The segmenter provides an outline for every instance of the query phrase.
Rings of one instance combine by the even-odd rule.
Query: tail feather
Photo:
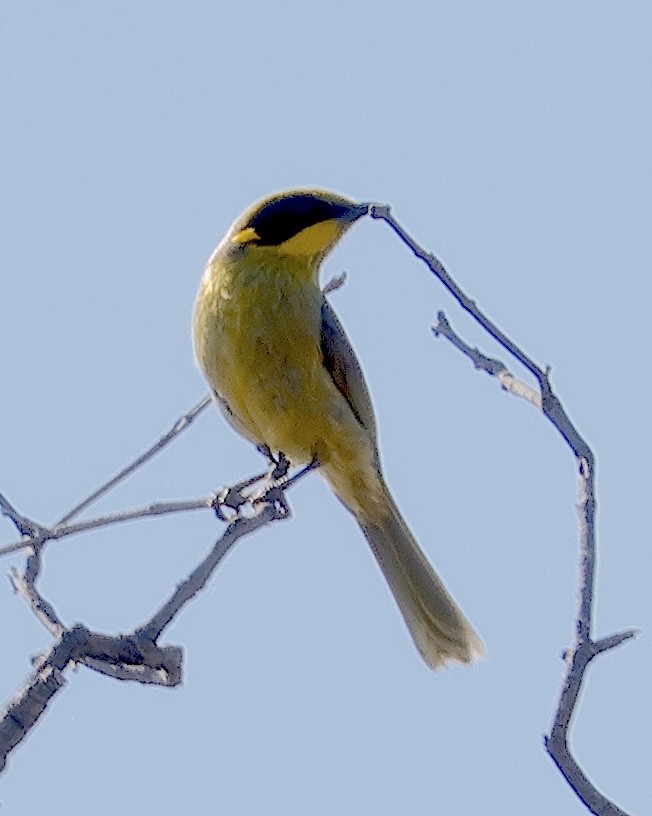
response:
[[[381,502],[375,501],[372,514],[366,510],[356,513],[358,522],[387,581],[414,641],[426,663],[434,669],[440,668],[450,661],[469,663],[484,656],[484,648],[481,640],[451,596],[423,553],[402,517],[389,492],[383,483]]]

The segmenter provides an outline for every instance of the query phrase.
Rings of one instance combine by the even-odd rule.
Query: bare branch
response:
[[[114,514],[105,515],[73,525],[68,523],[76,516],[130,475],[161,451],[191,425],[195,418],[212,402],[211,395],[206,395],[201,401],[174,422],[172,427],[154,444],[74,507],[51,527],[45,527],[21,515],[0,492],[0,513],[9,517],[14,523],[23,537],[19,541],[11,542],[0,547],[0,557],[28,548],[38,549],[48,541],[55,540],[99,527],[150,516],[205,508],[211,506],[212,498],[178,502],[154,503],[146,507]],[[37,557],[32,564],[31,571],[35,579],[40,566],[40,561]]]
[[[58,525],[51,529],[41,528],[37,541],[53,541],[99,528],[121,523],[150,517],[210,508],[213,504],[214,495],[196,499],[153,503],[139,508],[102,515],[78,523]],[[0,557],[34,545],[34,541],[29,538],[7,544],[0,548]]]
[[[574,647],[567,651],[567,669],[550,735],[544,739],[547,751],[576,794],[591,812],[600,816],[627,816],[602,794],[585,775],[572,755],[568,746],[568,733],[587,667],[594,657],[634,637],[635,629],[596,641],[592,640],[596,545],[595,526],[596,501],[595,494],[595,457],[590,447],[573,424],[552,388],[549,372],[536,364],[484,314],[453,280],[438,259],[418,245],[393,217],[388,206],[375,205],[369,209],[372,217],[386,221],[390,227],[417,257],[422,260],[458,302],[496,341],[537,379],[540,390],[538,394],[511,374],[502,362],[489,358],[467,344],[454,332],[444,314],[440,312],[432,333],[444,336],[478,368],[497,378],[503,388],[510,393],[525,399],[541,411],[557,430],[574,453],[578,464],[579,496],[578,504],[580,551],[579,580],[579,600],[575,626],[576,634]]]
[[[627,816],[626,812],[621,809],[599,792],[583,771],[572,754],[568,744],[570,728],[576,704],[578,700],[583,680],[589,663],[598,653],[589,640],[581,642],[572,652],[567,653],[567,670],[550,734],[544,737],[545,748],[555,764],[570,786],[590,812],[599,816]]]
[[[459,350],[470,359],[476,369],[484,371],[497,379],[503,389],[516,396],[526,400],[537,408],[541,409],[541,396],[537,391],[516,378],[501,361],[487,356],[480,352],[477,348],[473,348],[466,344],[451,327],[443,311],[437,313],[437,322],[432,328],[433,334],[437,336],[441,335],[447,339]]]
[[[77,626],[63,631],[52,648],[37,660],[36,669],[9,703],[0,717],[0,772],[5,768],[9,753],[22,742],[38,721],[55,695],[65,687],[64,671],[70,665],[78,661],[111,676],[123,679],[137,679],[141,682],[153,682],[170,687],[179,683],[181,676],[181,651],[174,647],[161,648],[149,641],[128,636],[110,637],[93,633],[81,626]],[[132,676],[127,675],[130,667]]]
[[[12,570],[11,577],[12,583],[15,589],[26,602],[38,619],[50,633],[56,638],[61,638],[65,630],[65,626],[61,621],[54,608],[49,602],[44,599],[37,589],[34,583],[26,573],[21,575],[17,570]]]
[[[372,218],[384,220],[403,242],[418,258],[422,260],[458,302],[463,309],[473,316],[476,321],[498,342],[538,379],[544,376],[544,372],[528,357],[487,317],[479,310],[474,301],[469,298],[450,276],[439,259],[421,247],[394,218],[387,205],[373,205],[369,212]]]
[[[10,519],[23,537],[28,537],[31,539],[38,538],[43,534],[43,529],[37,524],[30,519],[18,513],[18,512],[4,495],[0,492],[0,514]],[[29,545],[29,542],[25,542],[18,547],[18,549]]]
[[[262,505],[253,517],[247,518],[238,517],[233,521],[205,559],[198,565],[188,578],[179,584],[170,598],[152,617],[149,621],[137,629],[137,634],[155,641],[185,605],[199,592],[205,588],[214,571],[237,540],[242,537],[254,532],[272,521],[285,518],[286,514],[280,512],[274,503]]]
[[[53,696],[63,688],[66,682],[61,671],[47,665],[33,674],[22,689],[15,696],[10,702],[0,717],[0,772],[5,768],[8,755],[24,739],[43,713]]]
[[[14,586],[39,620],[56,639],[55,645],[44,655],[39,658],[35,670],[8,705],[0,718],[0,772],[5,767],[8,755],[26,736],[44,712],[51,699],[65,686],[65,670],[72,664],[80,664],[115,679],[172,687],[181,683],[183,653],[180,647],[158,645],[157,640],[183,607],[205,587],[216,569],[236,541],[273,521],[287,518],[290,512],[283,493],[317,464],[312,463],[289,478],[283,477],[264,490],[245,495],[241,492],[244,487],[254,488],[261,480],[260,475],[247,479],[235,487],[240,500],[235,516],[209,553],[185,581],[179,584],[168,601],[143,625],[131,634],[111,636],[91,631],[80,625],[67,629],[52,606],[39,592],[36,585],[39,572],[40,546],[28,560],[28,568],[23,576],[16,571],[11,575]],[[162,513],[207,506],[216,508],[220,500],[216,495],[198,502],[158,506]],[[49,532],[50,537],[81,531],[81,525],[67,525]],[[113,516],[111,523],[133,518],[137,510]],[[91,527],[99,526],[100,521],[109,523],[105,516],[91,521]],[[246,517],[241,515],[248,506],[254,513]],[[37,566],[29,570],[29,561],[36,558]],[[225,495],[235,493],[232,487]],[[152,515],[151,508],[143,515]]]

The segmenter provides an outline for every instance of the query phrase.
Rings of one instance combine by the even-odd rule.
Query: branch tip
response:
[[[391,216],[391,210],[390,205],[386,204],[369,204],[369,214],[371,218],[376,219],[381,219],[388,220]]]
[[[601,653],[614,649],[626,642],[635,639],[642,631],[637,628],[633,628],[601,639],[592,643],[593,652],[596,656]]]

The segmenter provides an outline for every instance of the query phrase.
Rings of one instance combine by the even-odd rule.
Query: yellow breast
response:
[[[286,269],[231,264],[218,260],[209,265],[204,277],[196,303],[193,328],[196,356],[205,376],[233,413],[242,432],[256,444],[266,443],[273,451],[282,451],[295,464],[307,462],[322,448],[321,440],[328,435],[331,422],[324,419],[324,407],[334,401],[334,385],[324,368],[320,344],[321,316],[321,293],[316,282],[295,273],[289,260]]]

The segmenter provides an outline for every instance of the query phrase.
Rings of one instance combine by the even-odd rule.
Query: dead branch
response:
[[[51,701],[66,685],[65,672],[75,665],[80,665],[119,680],[174,687],[182,681],[183,650],[178,646],[158,645],[158,640],[169,625],[189,602],[207,585],[215,570],[237,541],[276,520],[287,518],[290,513],[284,493],[306,470],[272,483],[262,490],[258,486],[267,474],[259,474],[215,495],[198,500],[152,504],[146,507],[103,516],[72,524],[71,520],[175,439],[211,401],[207,396],[194,408],[182,416],[160,440],[70,511],[52,527],[43,526],[20,514],[6,497],[0,494],[0,512],[12,520],[21,535],[21,539],[0,548],[0,556],[26,548],[28,555],[24,572],[14,570],[11,575],[13,586],[54,640],[52,647],[34,661],[34,669],[0,716],[0,772],[5,768],[9,754],[24,740],[46,710]],[[221,520],[229,522],[225,531],[210,551],[187,578],[178,585],[168,600],[143,624],[129,634],[109,635],[92,631],[81,625],[67,627],[58,614],[53,604],[42,595],[38,587],[42,564],[42,553],[48,542],[100,527],[135,519],[201,508],[213,508]],[[225,504],[231,511],[230,521],[222,508]]]
[[[593,452],[572,422],[552,387],[549,370],[541,368],[532,360],[479,309],[476,303],[463,292],[436,257],[421,247],[394,218],[387,206],[375,205],[370,210],[371,217],[385,221],[411,251],[422,260],[458,302],[485,330],[489,335],[537,379],[539,393],[512,375],[503,362],[488,357],[465,343],[451,327],[443,312],[439,312],[433,331],[435,336],[443,336],[472,361],[475,367],[495,377],[505,391],[525,399],[543,412],[571,449],[576,459],[578,471],[578,496],[580,561],[579,566],[579,601],[575,624],[575,643],[567,652],[566,671],[550,733],[544,740],[547,751],[573,790],[590,812],[599,816],[627,816],[624,812],[602,794],[585,775],[571,753],[568,743],[571,720],[588,666],[592,659],[634,637],[638,631],[630,630],[595,641],[592,636],[596,545],[595,524],[596,498],[595,494],[596,464]]]

